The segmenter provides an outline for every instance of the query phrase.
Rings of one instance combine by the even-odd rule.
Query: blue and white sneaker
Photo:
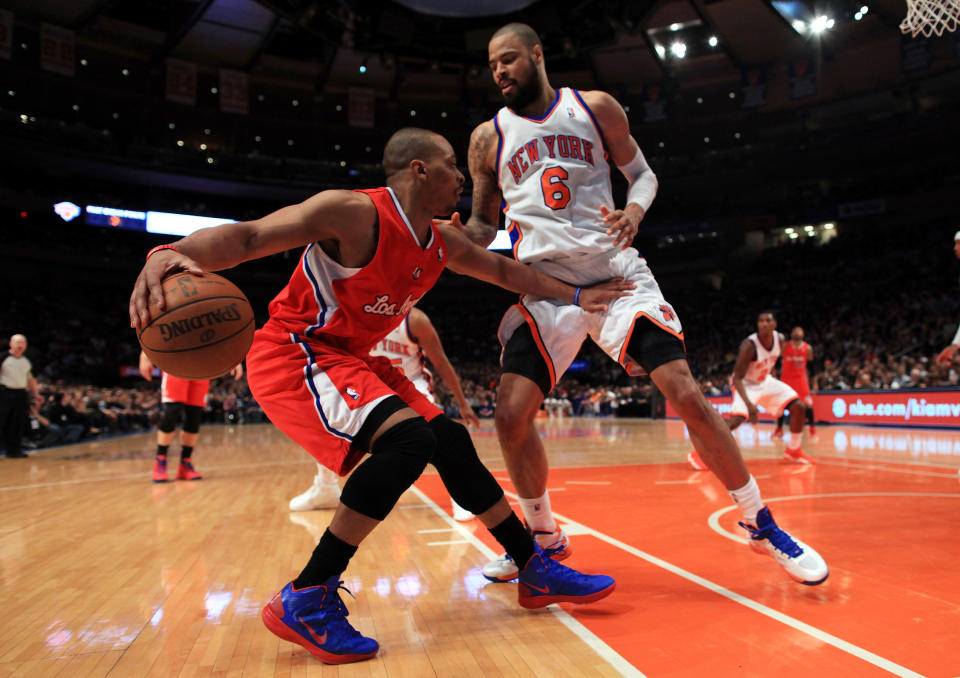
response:
[[[340,587],[349,593],[337,576],[333,576],[322,585],[296,590],[291,582],[278,592],[262,610],[262,620],[269,630],[279,637],[302,646],[321,661],[330,664],[341,664],[359,661],[375,657],[380,645],[373,639],[364,636],[351,626],[346,619],[348,612],[338,592]]]
[[[764,507],[757,513],[757,526],[739,522],[739,525],[747,531],[750,538],[749,546],[757,553],[773,557],[786,571],[791,578],[803,584],[813,586],[823,582],[829,577],[829,569],[823,558],[812,548],[800,541],[793,538],[786,532],[777,526],[768,507]]]
[[[531,534],[547,556],[555,561],[562,561],[571,555],[572,549],[569,539],[558,525],[557,530],[551,531],[532,530]],[[482,576],[493,582],[506,582],[516,579],[519,574],[519,568],[510,555],[506,553],[482,566]]]
[[[615,579],[606,575],[587,575],[561,564],[550,558],[540,546],[535,543],[535,551],[523,569],[519,572],[518,601],[522,607],[530,609],[540,608],[553,603],[565,602],[581,604],[592,603],[608,596],[615,589]]]

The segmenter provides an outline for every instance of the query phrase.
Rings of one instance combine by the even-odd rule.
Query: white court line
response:
[[[448,527],[449,528],[429,529],[425,529],[417,530],[417,534],[441,533],[450,532],[456,531],[452,528]]]
[[[764,498],[765,503],[806,499],[866,497],[942,497],[960,499],[960,493],[887,492],[853,492],[849,493],[832,493],[797,495],[771,498]],[[727,538],[745,544],[749,543],[746,538],[731,532],[722,527],[719,522],[720,517],[728,512],[737,509],[736,504],[717,510],[708,517],[708,525],[717,533]]]
[[[615,669],[620,675],[630,678],[645,678],[644,674],[626,660],[596,635],[558,605],[552,604],[546,608],[562,623],[576,635],[600,657]],[[454,529],[462,534],[468,542],[472,544],[486,557],[491,560],[499,556],[483,542],[465,527],[457,523],[422,491],[415,486],[411,486],[409,491],[413,492],[429,506]]]
[[[890,472],[913,475],[948,478],[952,479],[957,477],[957,472],[944,473],[893,468],[874,464],[846,463],[828,461],[821,458],[816,461],[821,465],[828,465],[853,469],[866,469],[886,471]],[[879,462],[883,464],[888,462]]]
[[[574,525],[585,534],[589,534],[600,540],[610,544],[672,573],[794,629],[817,639],[898,676],[905,678],[925,678],[924,676],[815,627],[728,589],[614,538],[571,520],[554,512],[555,518]],[[723,511],[733,510],[737,506],[730,506]],[[787,497],[782,499],[792,499],[796,497]]]
[[[464,544],[471,543],[467,540],[447,540],[449,541],[444,541],[428,542],[427,545],[430,546],[453,545],[454,544]]]
[[[613,483],[610,481],[565,481],[566,484],[587,485],[610,485]]]
[[[700,482],[699,478],[695,479],[682,480],[662,481],[655,481],[655,484],[661,485],[682,484],[696,484]]]

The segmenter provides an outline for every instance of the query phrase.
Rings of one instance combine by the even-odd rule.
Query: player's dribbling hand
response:
[[[183,270],[201,276],[205,272],[193,259],[172,249],[164,249],[155,253],[147,259],[136,281],[130,298],[129,307],[130,326],[138,331],[149,323],[151,318],[149,307],[154,304],[158,310],[164,310],[164,298],[161,284],[163,279],[172,272]]]
[[[618,209],[611,212],[605,205],[601,205],[602,222],[607,225],[606,235],[616,235],[614,242],[614,248],[625,249],[631,245],[638,231],[638,227],[645,214],[643,209],[638,205],[632,203],[622,210]]]
[[[748,419],[751,424],[757,424],[758,422],[759,413],[757,407],[752,404],[748,404]]]
[[[608,311],[608,302],[614,299],[629,295],[631,290],[635,288],[635,284],[622,278],[614,278],[607,281],[588,287],[582,288],[579,298],[578,305],[587,312]]]

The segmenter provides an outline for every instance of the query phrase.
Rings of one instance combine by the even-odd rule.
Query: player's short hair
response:
[[[427,160],[441,151],[438,142],[439,134],[422,128],[406,127],[395,132],[390,138],[384,148],[382,164],[387,178],[405,169],[413,159]]]
[[[764,310],[759,313],[757,317],[758,319],[762,316],[766,315],[770,315],[774,320],[776,320],[776,316],[774,312],[771,310]]]
[[[508,34],[516,35],[527,48],[531,49],[536,45],[543,45],[537,33],[533,28],[526,24],[517,22],[513,22],[505,25],[496,31],[491,38],[490,41]]]

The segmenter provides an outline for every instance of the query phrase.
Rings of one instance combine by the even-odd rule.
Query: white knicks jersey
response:
[[[774,339],[771,349],[765,348],[756,333],[751,334],[748,338],[754,345],[756,352],[756,359],[750,363],[743,381],[754,384],[761,384],[772,371],[781,354],[782,343],[783,339],[779,332],[773,332]]]
[[[435,402],[432,391],[432,375],[426,368],[426,362],[421,346],[411,337],[409,329],[409,315],[407,315],[401,324],[390,332],[387,336],[380,340],[370,352],[372,356],[386,357],[405,374],[418,390],[426,396],[431,402]]]
[[[607,153],[603,137],[594,116],[576,90],[561,87],[552,106],[542,118],[526,118],[504,106],[493,120],[499,137],[497,156],[498,183],[506,205],[504,212],[515,258],[524,263],[562,259],[614,249],[614,236],[607,236],[600,209],[601,205],[614,209]]]

